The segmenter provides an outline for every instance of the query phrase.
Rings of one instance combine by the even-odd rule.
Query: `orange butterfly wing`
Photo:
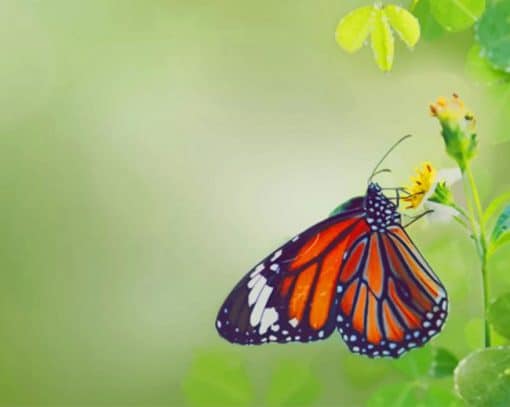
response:
[[[317,224],[296,237],[259,263],[242,279],[226,299],[218,314],[216,325],[219,334],[230,342],[244,344],[259,344],[267,342],[306,342],[325,338],[330,335],[336,326],[351,351],[373,357],[398,357],[408,350],[425,344],[442,329],[447,315],[448,302],[446,290],[402,227],[397,206],[388,199],[377,184],[370,183],[365,198],[353,198],[354,205],[349,210]]]
[[[277,342],[284,343],[294,341],[306,342],[325,338],[331,334],[335,328],[336,304],[338,299],[337,290],[338,280],[345,254],[358,236],[368,232],[368,226],[363,219],[363,210],[357,209],[332,217],[310,228],[274,252],[255,267],[243,278],[226,299],[218,314],[216,325],[219,334],[231,342],[243,344],[258,344],[268,342]]]
[[[422,345],[439,333],[443,326],[447,313],[447,295],[446,290],[404,230],[400,225],[392,225],[386,229],[372,232],[355,244],[347,255],[351,259],[343,265],[339,278],[341,290],[345,292],[339,303],[338,329],[351,351],[372,357],[385,356],[397,357],[412,348]]]

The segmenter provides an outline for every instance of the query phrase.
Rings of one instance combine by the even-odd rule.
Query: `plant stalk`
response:
[[[471,202],[469,204],[471,223],[477,246],[481,264],[481,268],[483,292],[484,322],[484,344],[486,348],[491,347],[491,339],[490,326],[488,320],[489,296],[488,269],[488,258],[487,243],[485,233],[485,226],[482,207],[479,193],[470,165],[467,164],[464,173],[466,175],[473,198],[476,210],[476,217]],[[478,222],[478,230],[475,228]]]

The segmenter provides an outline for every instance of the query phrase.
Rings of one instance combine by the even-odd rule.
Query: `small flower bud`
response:
[[[440,181],[442,182],[437,183],[436,187],[433,193],[428,199],[429,201],[437,203],[444,205],[450,206],[454,205],[454,198],[452,193],[449,187],[447,186],[445,181]]]
[[[466,168],[467,163],[476,155],[477,149],[476,120],[473,114],[467,110],[462,100],[455,93],[449,102],[444,98],[440,97],[436,102],[430,106],[430,113],[439,120],[442,131],[441,133],[444,140],[448,155],[456,161],[462,171]]]

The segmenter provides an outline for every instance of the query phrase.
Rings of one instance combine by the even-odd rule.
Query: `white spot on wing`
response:
[[[252,278],[261,272],[264,268],[265,267],[263,263],[262,263],[258,265],[250,275],[251,279]]]
[[[270,267],[271,270],[277,272],[278,272],[280,268],[279,264],[272,264]]]
[[[264,278],[262,275],[257,275],[253,277],[248,281],[247,286],[250,289],[256,284],[259,279]]]
[[[273,290],[273,288],[267,285],[265,285],[262,290],[252,311],[250,315],[250,322],[251,326],[257,326],[260,322],[265,308],[271,294]]]
[[[260,323],[259,334],[262,335],[266,333],[269,327],[278,321],[278,314],[273,306],[264,310]]]
[[[252,287],[249,293],[248,298],[248,303],[250,307],[254,304],[263,288],[266,286],[266,280],[263,276],[259,276],[258,275],[256,284]],[[248,283],[248,288],[250,285],[250,283]]]
[[[299,321],[295,318],[294,318],[290,320],[289,319],[289,323],[292,327],[296,327],[298,325]]]
[[[273,257],[269,260],[273,262],[274,261],[280,257],[282,253],[282,250],[281,249],[276,252],[275,252],[273,256]]]

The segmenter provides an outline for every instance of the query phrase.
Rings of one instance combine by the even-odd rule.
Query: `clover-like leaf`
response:
[[[389,406],[396,407],[406,407],[415,405],[414,385],[408,383],[404,384],[398,383],[383,386],[379,388],[371,395],[366,404],[367,407],[385,407]]]
[[[431,12],[436,19],[446,30],[454,32],[462,31],[472,26],[480,17],[483,13],[486,7],[485,0],[430,0],[430,7]]]
[[[394,43],[393,30],[398,33],[401,39],[410,47],[414,47],[420,38],[420,25],[418,19],[408,11],[396,5],[388,5],[383,7],[379,5],[367,6],[356,9],[347,14],[339,23],[336,30],[335,38],[340,47],[346,51],[352,53],[360,49],[366,41],[369,35],[375,61],[379,68],[383,71],[390,71],[393,65],[394,53]]]
[[[441,37],[445,34],[445,30],[435,19],[431,13],[430,8],[430,0],[418,0],[412,10],[412,13],[418,18],[420,26],[421,36],[425,41],[431,41]]]
[[[433,377],[440,378],[450,376],[452,375],[454,370],[458,363],[458,358],[452,353],[448,350],[444,348],[436,348],[433,352],[433,359],[429,371],[429,375]]]
[[[433,360],[433,356],[430,345],[422,348],[414,350],[398,359],[391,362],[395,368],[410,378],[417,379],[426,375],[427,375]]]
[[[366,6],[353,10],[343,18],[339,23],[336,30],[336,42],[346,51],[352,53],[360,49],[370,33],[373,25],[374,19],[377,9],[373,6]]]
[[[454,393],[450,388],[443,387],[439,384],[434,383],[426,387],[424,393],[423,392],[418,402],[412,406],[427,407],[457,407],[464,406],[464,404]]]
[[[387,385],[381,387],[373,393],[366,403],[367,407],[436,407],[440,406],[445,407],[455,406],[459,404],[457,399],[451,390],[436,383],[426,383],[413,382],[409,383],[399,383]]]
[[[510,405],[510,347],[498,347],[496,348],[489,348],[477,351],[469,355],[459,363],[454,373],[455,387],[457,392],[469,405],[476,406],[506,406]]]
[[[270,383],[270,387],[266,397],[266,405],[271,406],[299,406],[304,407],[313,405],[318,398],[321,389],[319,380],[315,378],[307,366],[293,361],[280,362],[272,375]]]
[[[393,65],[394,51],[394,40],[388,19],[382,9],[377,9],[375,14],[373,28],[371,35],[372,51],[373,49],[374,58],[379,68],[383,71],[390,71]]]
[[[246,406],[253,403],[254,395],[253,389],[240,359],[231,353],[224,353],[206,352],[204,353],[199,353],[195,358],[190,369],[184,379],[182,386],[185,397],[188,403],[193,406],[207,406],[211,405],[234,406]]]
[[[388,5],[382,10],[387,17],[392,27],[398,34],[403,41],[410,47],[414,47],[420,38],[420,24],[417,18],[404,8],[393,5]]]
[[[495,69],[482,54],[482,50],[479,44],[475,43],[470,49],[467,56],[465,65],[467,74],[479,83],[490,86],[500,84],[510,80],[510,75],[502,71]]]
[[[490,306],[488,315],[489,321],[497,332],[506,338],[510,340],[510,293],[506,293],[497,298]]]
[[[510,73],[510,2],[506,1],[501,1],[491,4],[477,25],[476,32],[477,39],[483,52],[483,56],[496,68]]]
[[[494,247],[496,247],[507,241],[508,241],[508,235],[510,235],[510,204],[503,209],[503,210],[498,217],[495,224],[491,234],[491,242]]]

